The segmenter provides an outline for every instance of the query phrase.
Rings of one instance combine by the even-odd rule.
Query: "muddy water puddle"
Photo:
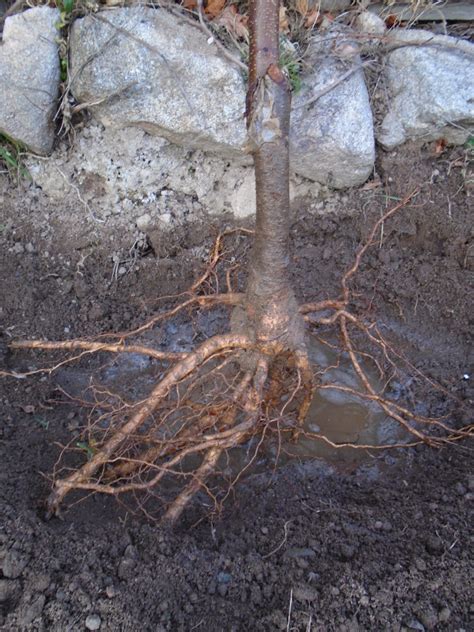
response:
[[[348,358],[343,354],[336,353],[333,349],[312,338],[309,344],[309,353],[314,366],[319,367],[320,383],[325,387],[316,390],[304,426],[308,433],[322,435],[338,446],[348,444],[376,446],[399,442],[402,435],[399,428],[387,416],[378,405],[351,394],[327,387],[332,384],[350,388],[356,391],[363,391],[363,387]],[[289,455],[302,458],[322,458],[331,462],[354,460],[358,461],[370,457],[366,450],[348,447],[334,447],[323,440],[306,437],[302,434],[296,444],[290,443],[287,448]],[[378,391],[381,387],[380,379],[374,369],[366,363],[363,367],[373,387]]]
[[[296,442],[286,434],[277,440],[274,432],[267,442],[260,443],[260,438],[255,438],[228,454],[226,462],[221,464],[224,474],[230,476],[246,468],[252,473],[259,472],[275,462],[282,465],[295,458],[305,460],[318,458],[335,465],[347,463],[356,463],[372,458],[368,450],[348,447],[334,447],[323,440],[304,435],[324,435],[333,444],[377,445],[395,443],[402,439],[401,431],[376,404],[366,401],[353,394],[330,388],[316,390],[304,426],[304,431]],[[115,393],[131,401],[143,400],[156,384],[162,373],[162,366],[147,357],[136,354],[124,354],[113,358],[107,357],[102,366],[91,373],[85,370],[70,367],[59,372],[56,378],[59,386],[71,396],[84,401],[90,401],[100,393]],[[331,348],[311,338],[309,351],[312,361],[319,371],[319,380],[322,385],[337,384],[356,390],[361,390],[361,384],[348,359]],[[191,347],[192,332],[186,330],[181,338],[181,351]],[[380,384],[375,370],[366,364],[365,369],[374,387],[379,388]]]

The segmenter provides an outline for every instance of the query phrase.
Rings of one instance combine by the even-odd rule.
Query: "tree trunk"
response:
[[[254,157],[257,203],[255,239],[250,264],[246,306],[246,324],[259,341],[278,341],[285,348],[297,349],[303,345],[303,326],[289,278],[289,132],[291,97],[289,82],[279,66],[279,0],[251,0],[249,9],[250,27],[250,46],[249,83],[247,97],[247,121],[249,148]]]

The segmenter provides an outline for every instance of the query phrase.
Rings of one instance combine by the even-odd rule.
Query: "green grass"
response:
[[[23,178],[31,178],[27,168],[24,165],[22,161],[22,153],[24,149],[21,144],[4,134],[0,134],[0,167],[3,166],[8,172],[10,176],[18,179]]]
[[[60,79],[62,83],[66,83],[68,78],[68,48],[69,28],[73,19],[77,14],[76,9],[78,9],[77,0],[56,0],[55,3],[60,13],[60,17],[56,25],[56,27],[60,33],[60,35],[57,41],[59,47],[60,69]]]
[[[298,93],[302,89],[301,70],[301,62],[296,51],[291,48],[283,39],[280,43],[280,57],[279,62],[280,68],[286,72],[292,89],[294,93]]]

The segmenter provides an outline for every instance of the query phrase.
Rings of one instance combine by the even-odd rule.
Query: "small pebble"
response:
[[[220,584],[227,584],[231,582],[232,578],[230,574],[223,571],[220,571],[217,575],[217,582]]]
[[[28,561],[25,557],[21,556],[18,552],[14,550],[10,550],[4,556],[2,568],[3,574],[5,578],[14,579],[18,578],[22,574],[24,570],[27,565]]]
[[[139,230],[143,231],[148,227],[151,222],[151,218],[150,214],[146,213],[137,218],[136,223],[137,226]]]
[[[88,615],[85,621],[85,626],[87,630],[94,631],[99,629],[101,625],[101,620],[98,614],[91,614],[89,615]]]
[[[415,560],[415,565],[418,570],[422,572],[426,571],[427,567],[426,563],[423,559],[419,558]]]
[[[120,561],[117,575],[121,579],[126,579],[131,577],[133,573],[133,569],[135,568],[136,564],[136,560],[129,558],[125,558]]]
[[[426,544],[426,548],[429,553],[434,555],[439,554],[443,551],[443,544],[442,540],[438,537],[433,535],[427,539]]]
[[[356,551],[354,547],[348,544],[342,544],[340,547],[340,556],[343,561],[350,561],[355,557]]]
[[[124,558],[130,559],[137,560],[139,556],[138,557],[138,552],[136,547],[130,544],[126,547],[124,554]]]
[[[23,254],[25,250],[23,245],[21,243],[17,243],[13,246],[13,250],[12,248],[14,254],[19,254],[17,255]]]
[[[439,613],[438,618],[441,623],[446,623],[449,619],[451,615],[451,611],[448,607],[444,607]]]

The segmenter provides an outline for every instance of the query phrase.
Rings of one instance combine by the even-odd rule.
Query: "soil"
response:
[[[467,442],[436,451],[426,447],[370,454],[363,462],[294,460],[275,470],[256,473],[242,480],[219,514],[210,511],[211,502],[204,494],[198,497],[174,531],[165,530],[141,513],[103,497],[78,498],[61,519],[44,520],[44,502],[51,484],[48,480],[63,444],[71,439],[82,413],[80,407],[58,400],[54,376],[0,380],[1,441],[0,626],[1,630],[126,630],[295,630],[334,631],[469,630],[473,628],[471,507],[474,496],[474,478],[471,473],[471,445]],[[420,190],[412,202],[384,226],[380,241],[369,252],[354,283],[354,308],[377,320],[385,335],[428,377],[439,382],[455,399],[414,379],[415,406],[430,413],[448,414],[451,424],[466,423],[472,410],[474,226],[466,150],[459,148],[437,153],[434,145],[406,147],[380,156],[373,180],[358,190],[297,199],[293,204],[292,245],[295,285],[301,302],[337,296],[341,274],[352,261],[357,247],[381,212],[418,186]],[[1,295],[0,318],[2,363],[10,370],[23,371],[45,365],[48,356],[6,351],[6,344],[11,338],[36,337],[63,339],[125,329],[140,324],[156,310],[159,296],[172,295],[188,287],[203,264],[218,228],[231,223],[231,218],[208,215],[198,223],[178,225],[171,234],[143,234],[130,255],[130,234],[113,215],[103,224],[97,224],[80,203],[53,204],[38,188],[23,182],[15,185],[5,177],[1,181],[3,201],[0,220]],[[127,263],[114,271],[113,252],[123,252]],[[248,242],[243,238],[233,245],[244,261]],[[169,343],[173,331],[158,331],[157,343]],[[212,329],[207,316],[197,338]]]

